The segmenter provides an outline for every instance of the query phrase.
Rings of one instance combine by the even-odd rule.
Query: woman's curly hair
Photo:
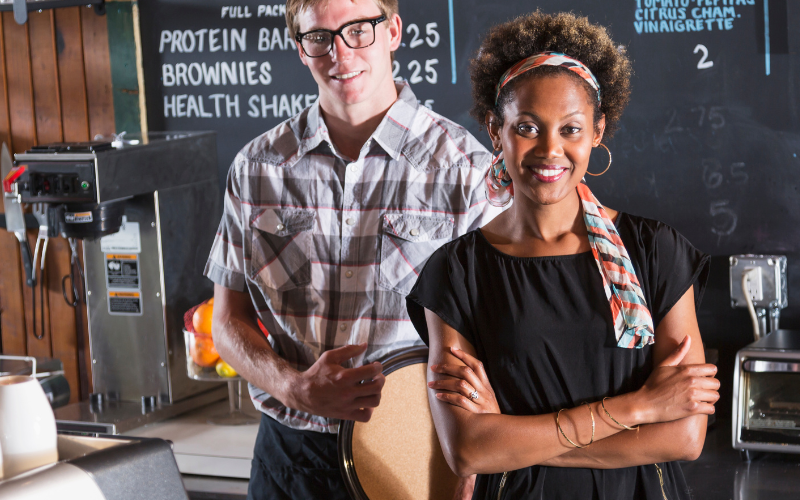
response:
[[[617,46],[611,39],[604,27],[590,23],[586,17],[578,17],[570,13],[548,14],[537,11],[492,28],[482,43],[477,55],[471,62],[470,71],[472,84],[473,106],[471,114],[480,124],[484,123],[487,112],[492,111],[503,124],[503,108],[513,94],[513,88],[529,78],[557,73],[572,75],[583,83],[595,111],[594,120],[595,126],[604,114],[606,120],[605,135],[610,138],[616,129],[618,121],[629,99],[630,89],[631,65],[623,46]],[[580,61],[592,71],[600,86],[601,103],[598,110],[596,93],[582,78],[565,68],[553,66],[540,66],[517,77],[503,88],[495,105],[496,86],[504,72],[524,58],[545,51],[560,52]]]

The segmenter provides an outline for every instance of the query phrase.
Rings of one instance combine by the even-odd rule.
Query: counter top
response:
[[[733,449],[731,443],[731,420],[720,420],[709,429],[703,451],[698,460],[680,464],[692,493],[692,498],[699,500],[797,500],[800,496],[800,455],[777,453],[756,453],[752,461],[748,463],[743,461],[738,450]]]
[[[696,461],[680,463],[694,500],[800,500],[800,455],[775,453],[757,453],[752,461],[747,463],[742,460],[740,453],[731,447],[731,424],[729,420],[719,420],[709,429],[702,454]],[[192,500],[239,500],[245,498],[247,481],[243,479],[235,480],[197,476],[184,476],[184,482]]]

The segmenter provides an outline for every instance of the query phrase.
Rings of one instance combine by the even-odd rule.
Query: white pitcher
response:
[[[56,425],[53,411],[41,386],[35,378],[24,376],[6,376],[0,378],[0,477],[7,479],[30,469],[57,462],[58,458]]]

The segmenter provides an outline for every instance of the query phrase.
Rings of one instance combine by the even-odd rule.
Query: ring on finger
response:
[[[478,400],[479,396],[478,392],[477,390],[473,390],[473,392],[471,392],[469,396],[471,400],[476,401]]]

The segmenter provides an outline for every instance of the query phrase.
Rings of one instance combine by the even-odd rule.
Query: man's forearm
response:
[[[701,449],[704,440],[707,417],[702,414],[675,421],[645,425],[637,431],[625,431],[596,442],[586,448],[574,450],[544,462],[540,465],[557,467],[608,469],[630,467],[677,460],[693,460]]]
[[[215,346],[221,357],[237,371],[244,379],[273,396],[287,406],[294,408],[295,402],[291,388],[295,386],[299,373],[275,352],[259,330],[257,325],[254,321],[230,315],[214,323],[213,336]]]

